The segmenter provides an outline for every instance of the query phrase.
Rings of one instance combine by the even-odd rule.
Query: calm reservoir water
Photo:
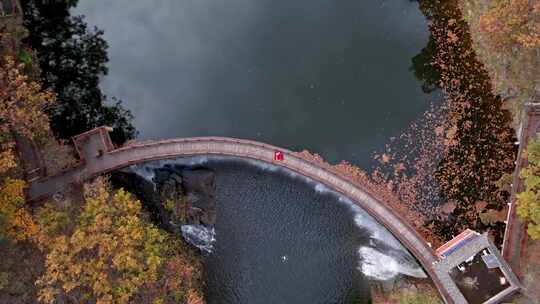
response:
[[[109,75],[102,79],[102,88],[106,94],[124,100],[125,106],[133,111],[141,139],[214,135],[253,139],[296,150],[309,149],[332,161],[347,160],[369,169],[373,151],[380,150],[391,136],[396,136],[428,107],[430,97],[424,94],[410,67],[412,58],[426,45],[428,38],[427,23],[414,1],[346,0],[232,0],[222,1],[200,0],[130,0],[102,1],[80,0],[76,13],[86,14],[88,23],[104,29],[109,46]],[[384,235],[384,230],[363,215],[361,210],[354,211],[334,195],[320,192],[321,188],[281,171],[274,171],[240,162],[212,162],[205,164],[217,171],[218,216],[215,250],[207,259],[208,303],[346,303],[353,293],[365,302],[369,302],[368,279],[388,279],[400,272],[415,274],[414,267],[404,263],[403,255],[393,242],[377,236]]]
[[[332,161],[345,159],[368,168],[372,151],[382,148],[389,137],[397,135],[427,108],[429,100],[411,70],[411,58],[419,53],[428,41],[427,23],[414,0],[231,0],[223,1],[201,0],[127,0],[105,1],[81,0],[77,12],[85,14],[89,23],[104,29],[109,48],[109,75],[103,79],[102,86],[106,94],[122,99],[135,116],[135,124],[143,138],[155,138],[218,135],[254,139],[293,149],[309,149]]]

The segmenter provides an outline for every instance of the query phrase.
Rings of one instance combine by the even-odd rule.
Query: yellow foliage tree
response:
[[[517,195],[518,202],[517,213],[522,219],[528,222],[527,231],[532,239],[540,239],[540,135],[528,145],[527,150],[529,163],[528,167],[521,170],[520,177],[524,179],[525,190]]]
[[[16,161],[16,159],[12,149],[11,149],[4,151],[0,152],[0,174],[4,174],[5,173],[11,169],[16,167],[17,166]]]
[[[48,118],[44,112],[45,109],[54,102],[55,98],[51,91],[43,90],[39,83],[28,79],[23,72],[23,65],[17,64],[13,58],[8,56],[0,63],[0,134],[8,134],[13,131],[15,131],[29,138],[33,138],[35,134],[40,134],[45,131],[49,130]]]
[[[36,239],[40,248],[47,254],[44,275],[36,282],[40,289],[39,296],[41,303],[53,303],[60,297],[76,303],[117,303],[166,304],[179,303],[200,304],[204,303],[200,289],[200,260],[183,243],[150,223],[139,202],[123,190],[113,192],[105,180],[100,177],[91,184],[85,185],[85,206],[73,203],[58,208],[52,203],[46,203],[37,213],[36,218],[39,228]]]
[[[39,83],[30,80],[23,73],[23,66],[16,63],[12,57],[7,57],[0,61],[0,218],[1,222],[0,229],[0,235],[7,237],[12,240],[18,241],[26,239],[36,232],[36,228],[30,216],[24,207],[24,192],[25,184],[22,180],[10,177],[10,170],[17,167],[17,162],[13,148],[14,146],[11,135],[13,131],[30,138],[49,129],[48,119],[43,110],[54,101],[54,95],[48,91],[44,91]]]
[[[6,178],[0,186],[0,235],[2,235],[13,241],[19,241],[31,238],[36,232],[37,228],[32,219],[24,207],[25,199],[24,194],[25,182],[18,179]]]
[[[42,289],[39,294],[40,301],[44,303],[54,303],[59,294],[79,303],[128,303],[143,285],[156,281],[167,249],[166,240],[168,236],[142,217],[140,203],[127,192],[120,190],[113,194],[104,184],[96,183],[91,193],[87,193],[86,204],[77,219],[73,231],[70,235],[56,235],[42,245],[47,251],[45,273],[37,282]],[[54,224],[52,212],[46,212],[49,224]]]

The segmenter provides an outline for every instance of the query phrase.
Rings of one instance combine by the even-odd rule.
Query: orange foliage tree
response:
[[[496,0],[490,2],[490,8],[481,18],[480,24],[482,29],[490,35],[492,43],[491,47],[495,49],[500,48],[511,48],[516,45],[531,49],[535,49],[540,47],[540,0]]]

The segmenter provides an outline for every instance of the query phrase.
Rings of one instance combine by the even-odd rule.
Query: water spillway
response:
[[[394,280],[404,276],[423,278],[427,277],[422,269],[408,252],[389,232],[358,206],[321,185],[287,170],[257,162],[219,158],[200,157],[155,162],[132,166],[131,170],[152,181],[154,169],[173,164],[211,168],[216,174],[218,216],[213,236],[200,231],[192,231],[188,238],[198,247],[205,238],[214,238],[211,253],[206,256],[207,296],[209,303],[274,303],[280,299],[283,303],[346,303],[353,297],[360,303],[370,303],[369,281]]]

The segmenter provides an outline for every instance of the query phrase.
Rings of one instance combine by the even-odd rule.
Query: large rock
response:
[[[155,172],[157,174],[153,181],[156,183],[156,187],[159,194],[162,199],[162,201],[168,199],[177,201],[181,199],[184,195],[183,187],[182,182],[182,178],[177,174],[168,170],[157,169]]]
[[[188,220],[188,224],[202,225],[209,226],[214,226],[216,221],[216,211],[215,209],[203,210],[197,207],[189,207],[187,212]]]
[[[217,212],[215,208],[214,209],[206,210],[205,211],[201,217],[200,220],[201,223],[207,226],[214,226],[216,222]]]
[[[216,206],[215,193],[215,175],[213,171],[205,169],[194,169],[196,170],[187,169],[182,171],[183,182],[183,186],[190,206],[198,208],[204,211],[215,211]]]
[[[154,184],[133,172],[117,171],[112,173],[110,179],[112,184],[117,188],[124,188],[135,195],[138,199],[144,202],[149,202],[156,203],[159,199],[154,189]]]

